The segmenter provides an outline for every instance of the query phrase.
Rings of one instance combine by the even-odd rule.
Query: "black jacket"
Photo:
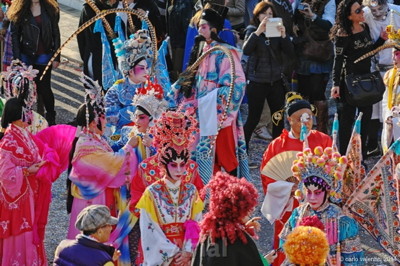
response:
[[[60,33],[58,24],[59,22],[59,12],[51,16],[42,5],[41,10],[42,25],[41,29],[38,27],[32,14],[30,11],[28,16],[22,19],[22,21],[17,23],[11,23],[12,47],[14,59],[21,59],[21,54],[25,54],[31,57],[35,57],[38,47],[39,37],[41,37],[46,54],[54,53],[60,46]],[[55,60],[59,62],[59,57]]]
[[[92,55],[92,59],[93,75],[91,78],[98,81],[101,86],[102,84],[102,49],[101,34],[97,32],[95,33],[93,32],[95,23],[93,23],[79,34],[78,34],[77,38],[80,55],[83,62],[83,70],[86,75],[89,75],[88,62],[91,55]],[[92,18],[96,15],[95,11],[86,3],[85,3],[81,12],[80,20],[78,25],[80,26]],[[101,10],[105,10],[109,9],[116,8],[118,4],[118,2],[113,6],[109,6],[103,3],[99,0],[95,0],[94,2],[97,7]],[[113,60],[113,64],[116,69],[117,66],[117,59],[115,53],[113,44],[111,39],[107,39],[109,43],[111,52],[111,56]],[[109,23],[113,30],[115,25],[115,20],[116,14],[112,13],[104,17]]]
[[[246,34],[248,37],[243,46],[243,51],[244,55],[248,55],[249,57],[245,71],[246,73],[246,78],[251,81],[261,83],[273,82],[281,79],[281,74],[284,68],[282,56],[283,51],[289,58],[294,56],[294,51],[292,43],[288,37],[284,38],[278,37],[270,38],[266,38],[263,32],[258,37],[255,33],[256,28],[253,26],[248,26]]]

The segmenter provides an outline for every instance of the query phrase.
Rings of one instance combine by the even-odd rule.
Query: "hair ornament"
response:
[[[5,82],[4,90],[5,98],[8,99],[13,97],[17,97],[20,101],[22,105],[22,120],[30,124],[32,123],[33,119],[33,107],[36,102],[37,98],[36,83],[35,85],[34,78],[38,75],[39,71],[30,66],[29,67],[20,60],[17,59],[12,61],[10,66],[7,67],[7,70],[1,73]]]
[[[82,75],[80,79],[84,86],[85,90],[86,115],[86,123],[87,129],[89,126],[89,116],[88,105],[90,104],[93,108],[94,114],[95,116],[94,121],[98,124],[100,116],[105,114],[105,106],[104,99],[102,93],[102,88],[99,84],[98,81],[95,81],[88,76],[82,73]]]
[[[134,65],[138,63],[139,61],[151,58],[153,53],[151,48],[152,42],[148,30],[143,30],[138,30],[135,34],[130,35],[129,39],[125,40],[125,41],[119,37],[114,39],[112,41],[115,48],[115,52],[118,60],[118,65],[120,70],[124,76],[127,76]]]
[[[303,152],[299,152],[296,156],[297,159],[293,162],[292,168],[293,176],[297,178],[302,183],[311,178],[311,181],[318,183],[321,180],[325,181],[327,190],[330,190],[330,200],[336,203],[341,201],[342,186],[344,173],[346,169],[348,160],[346,156],[341,156],[338,152],[334,152],[331,147],[323,148],[319,146],[316,146],[313,153],[310,148],[303,149]],[[320,186],[326,186],[322,182]]]
[[[161,113],[165,111],[168,107],[168,103],[164,99],[164,93],[161,85],[156,82],[152,82],[149,76],[144,87],[137,89],[135,95],[133,99],[133,106],[139,106],[146,110],[150,115],[154,119],[158,119],[161,115]],[[129,114],[132,115],[134,114]]]
[[[193,117],[181,112],[177,111],[167,111],[162,113],[161,117],[155,121],[155,125],[151,129],[151,133],[154,137],[154,142],[155,146],[160,152],[165,151],[168,147],[172,147],[177,151],[181,151],[185,149],[188,149],[195,139],[195,133],[198,131],[197,122]]]

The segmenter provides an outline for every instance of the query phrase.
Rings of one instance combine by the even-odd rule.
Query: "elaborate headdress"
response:
[[[321,230],[315,227],[309,226],[298,226],[288,235],[286,240],[283,246],[285,253],[287,257],[290,262],[296,265],[325,265],[325,263],[329,253],[329,246],[327,238],[325,233]]]
[[[306,108],[311,110],[315,116],[316,114],[317,116],[317,111],[314,105],[310,104],[308,101],[304,100],[302,96],[299,93],[291,91],[285,94],[285,101],[286,103],[284,108],[275,112],[272,116],[272,121],[276,126],[283,119],[285,111],[287,116],[291,116],[294,112],[298,111],[298,110]]]
[[[151,50],[152,42],[148,30],[140,30],[133,34],[132,34],[128,40],[124,41],[122,39],[118,38],[113,39],[113,43],[115,48],[115,52],[118,59],[118,63],[120,71],[122,72],[124,76],[127,76],[129,71],[133,66],[139,62],[152,56],[152,48]]]
[[[167,111],[162,114],[160,118],[155,121],[155,126],[151,128],[151,133],[153,134],[155,146],[161,155],[167,148],[172,147],[176,150],[182,151],[183,150],[188,149],[193,142],[195,138],[195,133],[198,129],[197,126],[197,122],[194,118],[183,113],[178,111]]]
[[[90,126],[89,125],[89,114],[88,105],[89,105],[93,108],[94,116],[94,121],[98,124],[100,116],[105,114],[105,108],[104,99],[102,93],[102,88],[99,84],[98,81],[94,81],[89,77],[83,74],[80,78],[80,79],[83,83],[85,89],[85,93],[86,115],[86,127]]]
[[[145,110],[154,119],[158,119],[161,115],[161,113],[167,109],[168,105],[164,99],[164,95],[162,87],[157,83],[153,83],[149,78],[143,88],[138,88],[135,95],[133,99],[133,105],[138,107],[139,106]]]
[[[297,178],[302,183],[310,178],[314,178],[316,182],[325,181],[327,190],[330,190],[330,200],[337,203],[341,201],[341,196],[343,176],[347,165],[347,159],[345,156],[341,156],[338,152],[334,152],[332,148],[328,147],[324,150],[319,146],[315,148],[313,153],[310,148],[306,148],[303,152],[298,153],[292,167],[293,176]],[[324,183],[319,185],[324,186]]]
[[[24,63],[19,60],[13,60],[10,66],[8,66],[6,71],[1,73],[5,82],[4,90],[5,98],[8,99],[13,97],[17,97],[19,99],[22,106],[22,120],[31,125],[33,118],[33,106],[37,99],[36,85],[34,79],[39,71],[35,69],[31,66],[27,67]]]
[[[201,18],[199,19],[207,21],[210,26],[216,28],[219,33],[223,28],[224,24],[224,19],[216,10],[212,9],[204,9],[201,15]]]

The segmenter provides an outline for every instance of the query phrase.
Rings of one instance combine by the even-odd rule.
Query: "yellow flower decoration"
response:
[[[308,265],[323,265],[326,261],[329,251],[329,246],[327,238],[325,233],[321,230],[315,227],[307,226],[298,226],[288,235],[285,244],[282,246],[289,261],[294,264],[303,266]]]

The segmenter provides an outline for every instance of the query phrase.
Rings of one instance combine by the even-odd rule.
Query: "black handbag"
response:
[[[385,90],[385,86],[382,78],[379,71],[375,71],[375,72],[363,74],[356,74],[352,73],[345,76],[345,81],[347,89],[345,96],[348,104],[359,107],[369,106],[378,102],[382,100],[383,94]]]

